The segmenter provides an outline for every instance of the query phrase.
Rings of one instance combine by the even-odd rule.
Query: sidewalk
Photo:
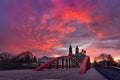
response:
[[[93,68],[92,68],[89,70],[84,74],[80,74],[76,73],[70,76],[63,78],[63,80],[108,80],[106,79],[99,73]]]
[[[5,71],[0,71],[0,80],[106,80],[104,77],[93,68],[92,68],[87,72],[84,74],[79,74],[79,68],[72,68],[70,69],[63,69],[55,70],[57,69],[52,70],[48,71],[50,70],[37,71],[29,70],[21,70]]]

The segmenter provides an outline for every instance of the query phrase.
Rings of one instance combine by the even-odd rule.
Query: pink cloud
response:
[[[108,1],[103,2],[99,0],[94,1],[88,0],[82,1],[84,0],[68,0],[70,1],[64,0],[46,0],[26,1],[20,0],[22,1],[15,1],[11,2],[10,2],[8,10],[9,11],[8,15],[9,15],[9,27],[11,32],[4,36],[8,35],[5,39],[5,43],[7,43],[4,49],[11,52],[18,53],[25,50],[31,50],[37,55],[42,56],[45,54],[44,53],[49,56],[50,55],[54,55],[54,56],[63,54],[67,54],[67,50],[61,51],[57,49],[64,47],[67,48],[70,44],[83,46],[87,44],[91,44],[89,46],[85,47],[88,51],[92,57],[96,56],[100,53],[102,53],[102,48],[108,48],[107,42],[105,43],[102,41],[106,40],[108,41],[113,39],[116,41],[111,42],[114,47],[110,46],[112,50],[113,54],[115,54],[115,53],[114,49],[118,49],[120,47],[117,44],[120,36],[119,33],[120,28],[119,25],[119,19],[120,21],[119,14],[119,7],[118,5],[119,1],[107,2]],[[106,44],[106,47],[102,46],[102,44]],[[105,49],[106,53],[107,52],[109,50]]]

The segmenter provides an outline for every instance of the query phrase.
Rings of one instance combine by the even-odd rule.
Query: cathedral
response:
[[[69,54],[67,55],[75,58],[79,61],[77,62],[80,62],[81,63],[86,55],[86,51],[82,49],[80,53],[79,51],[79,47],[77,45],[75,49],[75,54],[73,54],[72,50],[72,46],[70,44],[69,50]]]

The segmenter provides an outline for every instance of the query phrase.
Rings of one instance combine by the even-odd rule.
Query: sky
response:
[[[76,46],[79,46],[80,50],[85,49],[87,53],[91,58],[92,59],[96,56],[100,55],[102,53],[106,53],[110,54],[114,57],[116,58],[120,58],[120,0],[0,0],[0,52],[9,52],[15,54],[28,50],[34,52],[32,53],[38,57],[47,56],[53,56],[55,57],[63,55],[68,55],[68,51],[69,45],[72,45],[73,49],[74,50]]]

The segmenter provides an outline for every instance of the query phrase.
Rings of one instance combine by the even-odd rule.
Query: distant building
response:
[[[69,50],[69,54],[68,55],[77,59],[79,63],[81,63],[86,55],[86,51],[82,49],[81,53],[80,51],[79,53],[79,47],[77,45],[75,49],[75,54],[72,53],[72,46],[70,44]]]
[[[70,44],[69,51],[69,56],[72,56],[72,48]]]
[[[79,53],[79,48],[80,47],[76,46],[75,54],[74,55],[72,51],[72,47],[71,44],[69,48],[69,52],[68,56],[75,57],[73,58],[77,59],[78,62],[81,63],[86,55],[86,51],[82,49],[81,53],[80,51]],[[40,65],[41,65],[53,59],[54,59],[54,57],[50,57],[44,56],[43,57],[38,59],[39,66]],[[59,60],[59,65],[62,65],[62,59]],[[66,64],[66,63],[64,59],[64,64]],[[55,64],[57,63],[52,63]]]
[[[10,53],[6,52],[2,53],[0,55],[0,62],[3,63],[10,62],[10,61],[13,57]]]
[[[55,58],[51,57],[43,56],[43,57],[38,59],[38,63],[41,65]]]
[[[38,59],[38,64],[41,65],[53,59],[54,59],[54,57],[50,57],[44,56],[43,57]],[[59,59],[59,65],[62,65],[62,59]],[[53,64],[52,62],[52,65],[56,65],[57,63],[58,62],[54,62]],[[66,60],[64,60],[64,66],[66,64]]]

